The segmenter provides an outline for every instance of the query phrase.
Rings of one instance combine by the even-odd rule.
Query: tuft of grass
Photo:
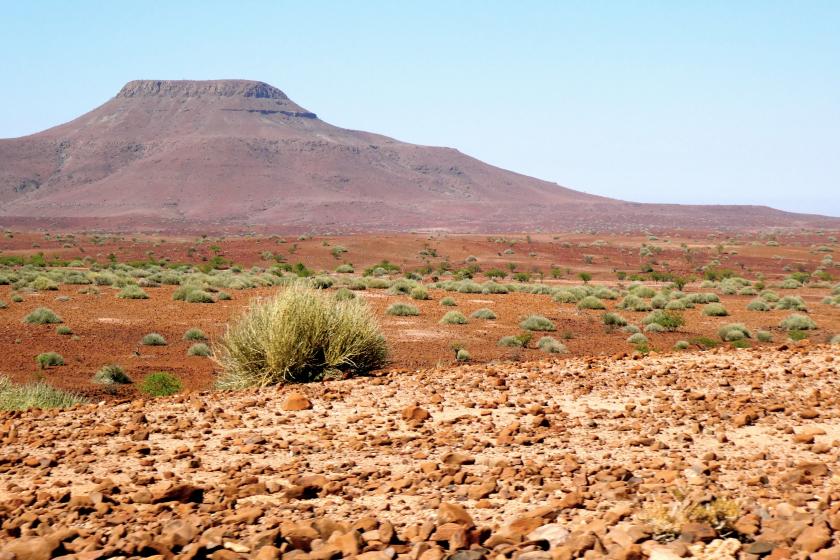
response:
[[[187,356],[193,356],[206,357],[210,356],[212,352],[208,345],[204,343],[196,343],[191,345],[187,352]]]
[[[209,339],[206,335],[201,329],[195,328],[190,328],[183,334],[183,339],[187,341],[206,341]]]
[[[765,312],[771,310],[770,304],[760,298],[756,298],[750,302],[747,306],[747,310],[752,311]]]
[[[800,297],[796,296],[783,296],[776,304],[776,309],[784,310],[801,311],[807,311],[807,308],[804,302]]]
[[[63,357],[59,354],[55,352],[45,352],[47,353],[42,353],[36,356],[35,360],[38,365],[41,369],[46,369],[47,367],[64,365],[65,363]]]
[[[690,338],[689,342],[694,345],[701,347],[703,349],[710,349],[716,347],[719,343],[713,339],[707,337],[701,336]]]
[[[530,331],[536,331],[551,332],[556,330],[556,327],[552,321],[540,315],[530,315],[523,320],[520,324],[520,328]]]
[[[450,311],[443,316],[439,322],[441,324],[456,324],[460,325],[467,324],[467,320],[465,316],[460,312],[456,311]]]
[[[487,308],[482,308],[473,312],[470,317],[477,319],[491,320],[495,320],[497,317],[495,313],[491,310]]]
[[[69,326],[63,325],[56,327],[56,333],[60,335],[72,335],[73,333],[72,329]]]
[[[563,353],[567,352],[566,346],[554,338],[550,336],[544,336],[539,339],[537,343],[537,347],[544,352],[551,353]]]
[[[447,306],[456,306],[457,304],[455,300],[451,297],[445,297],[440,300],[440,305]]]
[[[792,314],[780,322],[780,326],[785,329],[791,331],[802,331],[816,329],[817,325],[811,318],[804,315],[796,314]]]
[[[387,308],[386,314],[396,316],[416,316],[420,315],[419,309],[415,306],[409,304],[403,303],[394,303]]]
[[[656,310],[647,315],[643,320],[642,323],[648,326],[659,325],[665,331],[672,332],[677,330],[686,323],[681,314],[675,311],[670,311]]]
[[[532,338],[532,334],[528,332],[524,332],[519,335],[513,336],[504,336],[498,341],[498,345],[504,347],[526,347]]]
[[[840,345],[840,334],[834,336],[830,339],[829,344],[834,345]]]
[[[21,411],[30,409],[67,408],[78,404],[87,402],[84,398],[74,393],[59,390],[43,382],[22,385],[13,383],[7,376],[0,376],[0,410],[9,411]]]
[[[751,334],[745,325],[738,323],[730,323],[720,327],[718,331],[718,336],[724,341],[729,342],[733,342],[749,338],[751,338]]]
[[[215,301],[210,293],[203,290],[195,290],[189,292],[184,299],[187,303],[215,303]]]
[[[167,396],[175,394],[181,391],[182,387],[181,381],[175,376],[167,372],[154,372],[144,377],[139,386],[139,390],[143,393],[150,396],[155,397]]]
[[[150,333],[141,338],[141,344],[149,346],[163,346],[167,344],[166,339],[161,335],[157,333]]]
[[[214,359],[221,367],[223,372],[217,385],[224,390],[281,383],[312,381],[356,373],[363,373],[384,366],[387,358],[386,342],[372,313],[364,301],[360,299],[341,301],[296,282],[271,299],[255,301],[228,329],[214,349]]]
[[[352,291],[346,287],[342,287],[335,292],[334,297],[337,301],[341,301],[350,300],[356,298],[356,294]]]
[[[622,327],[627,325],[627,320],[619,314],[615,313],[605,313],[602,317],[603,324],[610,327]]]
[[[756,339],[760,342],[768,343],[773,341],[772,333],[768,331],[762,330],[756,331]]]
[[[130,384],[132,381],[120,366],[115,364],[109,364],[104,366],[93,375],[92,382],[101,385],[105,385]]]
[[[417,300],[429,300],[429,295],[428,291],[425,287],[421,286],[417,286],[412,288],[410,292],[410,298]]]
[[[470,361],[471,357],[470,353],[464,348],[459,348],[456,353],[456,360],[460,362],[466,362]]]
[[[720,317],[724,316],[728,316],[729,313],[723,305],[719,303],[710,303],[705,305],[703,309],[703,314],[707,316]]]
[[[23,319],[23,322],[29,324],[54,324],[63,323],[63,320],[54,312],[50,308],[40,307],[34,310]]]
[[[631,335],[631,336],[627,338],[627,342],[634,345],[643,345],[648,343],[648,339],[644,334],[640,333],[636,333]]]
[[[598,298],[594,296],[586,296],[578,302],[577,307],[580,309],[584,309],[601,310],[606,309],[605,304]]]
[[[117,297],[123,299],[148,299],[149,297],[147,293],[137,285],[126,285],[117,295]]]
[[[230,294],[224,291],[219,291],[216,296],[218,301],[223,301],[232,300],[232,298]]]
[[[685,340],[680,340],[675,343],[674,348],[676,350],[687,350],[690,346],[689,342]]]

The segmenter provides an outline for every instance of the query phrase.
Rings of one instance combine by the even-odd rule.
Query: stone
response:
[[[281,409],[285,411],[299,411],[311,409],[312,405],[311,401],[303,394],[299,392],[290,392],[281,404]]]
[[[469,528],[475,527],[475,523],[467,511],[461,505],[444,502],[440,504],[437,513],[438,526],[448,523],[457,523],[465,526]]]

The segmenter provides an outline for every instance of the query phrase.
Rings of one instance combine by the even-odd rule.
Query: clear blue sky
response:
[[[22,136],[64,122],[106,101],[129,79],[249,78],[270,82],[303,106],[336,125],[382,133],[413,143],[451,146],[493,164],[597,194],[638,201],[766,204],[786,209],[840,215],[840,1],[545,1],[402,1],[146,2],[26,1],[0,0],[0,137]]]

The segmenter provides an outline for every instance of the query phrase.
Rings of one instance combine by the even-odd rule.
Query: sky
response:
[[[0,139],[30,134],[73,119],[110,99],[131,79],[256,79],[281,88],[290,98],[334,125],[384,134],[415,144],[451,146],[491,164],[595,194],[643,202],[761,204],[794,211],[840,215],[840,3],[836,1],[713,0],[695,1],[469,1],[231,1],[121,2],[0,0]]]

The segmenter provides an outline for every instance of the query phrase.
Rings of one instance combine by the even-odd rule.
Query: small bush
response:
[[[496,314],[491,310],[487,308],[482,308],[475,311],[471,314],[471,317],[476,319],[493,320],[497,318]]]
[[[207,344],[203,343],[196,343],[191,345],[187,352],[187,355],[190,356],[207,357],[211,355],[211,351]]]
[[[787,330],[794,331],[801,331],[815,329],[817,328],[816,323],[810,318],[806,316],[797,314],[792,314],[783,320],[780,324],[781,327]]]
[[[126,285],[117,295],[117,297],[123,299],[147,299],[149,298],[148,294],[137,285]]]
[[[672,300],[667,302],[664,308],[666,310],[686,310],[687,306],[685,301],[681,299]]]
[[[356,294],[352,291],[346,287],[342,287],[335,292],[334,296],[337,301],[344,301],[354,299],[356,298]]]
[[[417,286],[412,288],[410,292],[410,298],[417,300],[429,300],[429,295],[428,291],[425,287],[421,286]]]
[[[627,342],[634,345],[638,345],[647,344],[648,340],[646,336],[641,333],[636,333],[627,338]]]
[[[656,291],[652,288],[648,286],[638,285],[630,288],[630,292],[634,295],[640,298],[652,298],[656,295]]]
[[[224,301],[231,300],[232,298],[229,293],[228,293],[224,291],[219,291],[216,296],[218,301]]]
[[[56,329],[56,333],[60,335],[72,335],[73,333],[72,329],[68,326],[62,325],[63,326],[58,326]]]
[[[675,342],[674,349],[679,351],[686,350],[690,347],[689,341],[683,340],[682,340]]]
[[[441,324],[457,324],[462,325],[468,322],[465,316],[461,313],[457,311],[450,311],[443,316],[439,322]]]
[[[703,309],[703,314],[707,316],[720,317],[729,315],[726,309],[722,304],[718,303],[710,303],[705,305]]]
[[[231,325],[214,350],[214,359],[221,365],[223,372],[218,384],[220,388],[231,389],[280,383],[313,381],[335,376],[366,372],[384,365],[387,357],[387,346],[374,317],[362,299],[340,301],[296,282],[271,299],[256,302],[235,322]]]
[[[745,339],[746,338],[751,338],[751,334],[744,324],[737,323],[730,323],[720,327],[718,331],[718,335],[721,340],[728,342],[732,342]]]
[[[0,300],[0,309],[5,309],[9,306],[2,300]]]
[[[445,306],[456,306],[457,304],[455,300],[451,297],[445,297],[440,300],[440,305]]]
[[[310,284],[313,288],[318,289],[327,289],[333,286],[334,282],[333,279],[328,276],[317,276],[310,279]]]
[[[662,326],[663,330],[671,332],[675,331],[685,324],[684,318],[678,313],[671,311],[656,310],[645,317],[642,322],[648,326],[655,324]]]
[[[130,384],[131,380],[120,366],[113,364],[103,366],[98,372],[97,370],[92,379],[93,383],[101,385]]]
[[[554,338],[549,336],[541,337],[537,343],[537,347],[541,350],[548,353],[564,353],[568,350],[564,345]]]
[[[835,335],[830,339],[829,344],[834,345],[840,345],[840,335]]]
[[[611,326],[622,327],[627,325],[627,320],[619,314],[613,313],[605,313],[602,317],[603,323],[607,326]]]
[[[768,343],[773,341],[773,336],[769,331],[761,330],[756,332],[756,337],[759,342]]]
[[[56,324],[61,323],[64,321],[49,308],[39,307],[34,310],[25,317],[23,321],[28,324]]]
[[[186,331],[183,336],[183,339],[187,341],[205,341],[208,339],[205,333],[201,329],[195,328],[191,328]]]
[[[660,333],[667,332],[667,329],[663,326],[657,323],[650,323],[645,326],[644,332],[653,333]]]
[[[637,326],[632,324],[628,324],[620,328],[622,331],[628,333],[633,334],[641,332],[641,329]]]
[[[23,385],[14,384],[8,377],[0,376],[0,410],[11,411],[21,411],[30,409],[67,408],[87,401],[75,393],[62,391],[42,382]]]
[[[154,397],[159,397],[172,395],[178,393],[182,388],[182,384],[180,380],[172,374],[165,372],[154,372],[144,377],[139,386],[139,390],[145,394]]]
[[[750,311],[765,312],[770,310],[770,305],[762,299],[754,299],[748,304],[746,308]]]
[[[194,290],[185,295],[184,301],[188,303],[215,303],[215,301],[210,293],[206,291],[202,290]]]
[[[350,273],[354,273],[354,268],[352,265],[348,264],[341,264],[336,268],[335,272],[338,273],[345,274]]]
[[[404,303],[395,303],[387,307],[386,314],[396,316],[418,316],[420,313],[418,308],[412,305]]]
[[[530,315],[523,320],[520,324],[520,328],[530,331],[555,331],[556,328],[553,322],[543,316],[537,315]]]
[[[55,352],[49,352],[45,353],[42,353],[36,356],[36,361],[41,369],[46,369],[47,367],[64,365],[65,363],[63,357],[59,354]]]
[[[804,302],[800,297],[794,296],[783,296],[776,304],[776,308],[782,310],[807,311],[807,308]]]
[[[633,294],[629,294],[617,305],[621,309],[625,309],[631,311],[635,311],[639,312],[650,311],[652,308],[650,304],[640,297]]]
[[[710,349],[716,347],[719,343],[713,339],[707,337],[699,336],[699,337],[690,338],[689,342],[694,345],[698,346],[704,349]]]
[[[459,348],[456,353],[456,360],[460,362],[466,362],[470,361],[471,357],[470,353],[464,348]]]
[[[157,333],[150,333],[141,338],[141,344],[149,346],[163,346],[167,344],[166,339],[161,335]]]
[[[749,348],[752,346],[748,340],[744,339],[741,339],[733,341],[731,343],[734,348]]]
[[[15,303],[20,303],[24,301],[24,298],[18,294],[15,294],[11,296],[11,301]]]
[[[585,309],[600,310],[606,309],[606,307],[601,300],[594,296],[586,296],[578,302],[577,306],[581,309]]]

